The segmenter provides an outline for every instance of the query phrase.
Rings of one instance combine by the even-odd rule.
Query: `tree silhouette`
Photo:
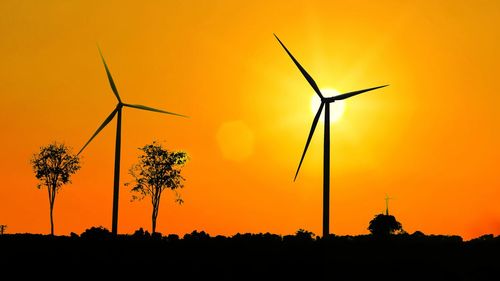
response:
[[[315,235],[314,233],[303,229],[299,229],[296,233],[296,237],[300,239],[307,240],[313,240],[313,239]]]
[[[394,216],[382,214],[378,214],[370,221],[368,229],[374,236],[386,236],[397,233],[402,231],[402,227],[401,223],[396,220]]]
[[[3,235],[5,232],[7,228],[7,225],[0,225],[0,235]]]
[[[162,192],[166,189],[170,189],[174,191],[176,196],[176,202],[182,205],[183,201],[176,189],[182,188],[184,179],[181,175],[181,168],[184,166],[188,159],[187,153],[182,151],[169,151],[156,141],[141,148],[142,153],[139,157],[139,162],[130,168],[130,173],[134,179],[134,182],[131,191],[140,194],[140,196],[133,196],[133,199],[142,199],[147,196],[151,197],[152,209],[152,234],[156,233],[156,223]],[[130,183],[125,184],[129,185]]]
[[[49,200],[50,213],[51,235],[54,235],[53,210],[54,205],[57,192],[61,189],[63,184],[70,183],[70,176],[80,169],[80,164],[78,155],[74,155],[69,152],[70,148],[62,144],[54,142],[46,146],[42,146],[39,153],[35,153],[30,161],[32,165],[36,177],[40,182],[37,186],[37,188],[47,187]]]

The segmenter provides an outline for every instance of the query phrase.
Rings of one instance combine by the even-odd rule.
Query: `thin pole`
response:
[[[325,105],[325,109],[324,140],[324,161],[323,192],[323,237],[328,237],[329,233],[330,233],[329,228],[329,211],[330,189],[330,107],[328,101]]]
[[[386,200],[386,216],[390,215],[389,214],[388,203],[389,198],[390,199],[386,194],[385,202]]]
[[[119,192],[119,187],[120,165],[120,161],[121,139],[121,125],[122,107],[120,104],[117,114],[117,129],[116,134],[115,157],[114,177],[113,198],[112,221],[112,233],[115,237],[117,235],[118,219],[118,214]]]

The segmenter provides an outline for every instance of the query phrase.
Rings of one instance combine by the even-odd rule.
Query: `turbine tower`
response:
[[[389,207],[388,202],[389,200],[394,199],[389,197],[388,197],[387,193],[385,198],[386,204],[386,216],[390,215],[389,214],[389,209],[388,205]]]
[[[300,64],[285,46],[278,37],[274,34],[279,43],[290,57],[302,74],[314,90],[321,100],[321,103],[315,116],[306,142],[305,147],[298,166],[294,179],[295,182],[306,153],[320,116],[324,106],[324,134],[323,181],[323,237],[327,237],[330,233],[329,228],[329,211],[330,189],[330,103],[340,100],[343,100],[356,95],[384,87],[389,85],[384,85],[337,95],[332,97],[324,97],[316,83],[313,79]]]
[[[184,117],[188,117],[183,115],[149,107],[135,104],[129,104],[122,102],[117,89],[107,65],[99,47],[98,46],[99,53],[102,61],[109,81],[110,86],[118,102],[115,109],[110,114],[104,121],[78,153],[78,156],[87,146],[112,119],[117,115],[116,139],[115,150],[114,182],[113,191],[112,227],[112,234],[116,236],[117,235],[118,219],[119,188],[120,164],[121,136],[121,130],[122,108],[126,107],[161,113]]]

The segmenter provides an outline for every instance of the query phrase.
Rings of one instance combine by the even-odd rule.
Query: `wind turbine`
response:
[[[122,108],[127,107],[156,112],[173,115],[184,117],[188,117],[183,115],[158,109],[152,108],[147,106],[134,104],[129,104],[122,102],[117,89],[107,65],[99,47],[98,46],[99,53],[105,68],[106,73],[109,81],[110,86],[118,102],[115,108],[91,137],[78,153],[78,156],[87,146],[112,119],[117,115],[116,139],[115,150],[114,182],[113,193],[112,225],[112,234],[116,236],[117,234],[118,217],[119,187],[120,163],[121,135],[121,128]]]
[[[329,211],[330,189],[330,103],[340,100],[343,100],[356,95],[384,87],[389,85],[384,85],[337,95],[332,97],[324,97],[316,83],[313,79],[300,64],[285,46],[278,37],[274,34],[279,43],[290,57],[302,74],[309,83],[321,100],[321,103],[315,116],[306,142],[305,147],[298,166],[294,179],[295,182],[304,158],[313,135],[320,116],[324,107],[325,114],[324,115],[324,156],[323,160],[324,164],[323,173],[323,237],[327,237],[329,234]]]
[[[388,201],[392,199],[395,199],[393,198],[388,197],[387,193],[385,198],[386,204],[386,216],[390,215],[389,214]]]

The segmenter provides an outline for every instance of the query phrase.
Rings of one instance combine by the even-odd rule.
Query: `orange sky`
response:
[[[8,224],[8,232],[50,233],[47,191],[38,189],[28,160],[39,147],[55,140],[65,142],[77,152],[116,105],[95,45],[100,44],[123,100],[189,115],[187,119],[124,108],[123,114],[122,185],[131,179],[127,172],[139,153],[137,148],[153,140],[164,141],[169,148],[186,150],[192,158],[185,168],[184,206],[175,205],[171,191],[164,194],[158,220],[159,232],[184,234],[195,229],[228,236],[239,232],[270,232],[289,235],[301,227],[320,235],[322,218],[322,126],[320,122],[297,182],[292,180],[313,118],[310,106],[312,90],[272,35],[277,34],[322,88],[334,88],[342,92],[386,84],[392,86],[349,99],[342,119],[332,125],[331,231],[336,234],[366,234],[369,220],[384,209],[385,193],[395,198],[390,203],[391,211],[409,233],[418,230],[431,234],[457,234],[469,239],[486,233],[500,234],[500,159],[500,88],[497,77],[500,60],[499,1],[141,1],[104,1],[1,1],[0,92],[0,172],[0,224]],[[111,123],[83,152],[83,167],[57,196],[54,213],[56,234],[80,233],[91,226],[111,226],[115,122]],[[140,227],[151,229],[149,201],[130,202],[131,193],[123,186],[120,195],[119,233],[131,233]]]

